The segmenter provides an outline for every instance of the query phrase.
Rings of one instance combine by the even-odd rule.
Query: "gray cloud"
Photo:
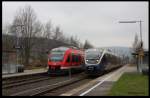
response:
[[[69,35],[76,35],[81,38],[80,39],[83,43],[85,39],[87,39],[93,44],[98,47],[105,46],[127,46],[131,47],[133,42],[135,33],[139,34],[139,25],[138,23],[134,24],[119,24],[118,21],[123,20],[140,20],[140,19],[144,21],[142,24],[144,47],[148,49],[148,2],[3,2],[3,14],[2,16],[3,20],[3,24],[6,23],[11,23],[15,14],[17,9],[26,5],[31,5],[37,14],[39,20],[44,23],[45,22],[51,19],[53,24],[61,26],[61,27],[64,32],[65,33]]]

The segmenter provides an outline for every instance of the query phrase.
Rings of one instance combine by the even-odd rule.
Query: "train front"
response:
[[[89,49],[85,51],[85,63],[86,69],[85,70],[86,74],[92,75],[96,75],[100,74],[103,68],[102,69],[103,65],[102,66],[101,61],[102,51],[101,51],[97,49]]]
[[[63,72],[61,69],[62,64],[63,66],[64,60],[64,56],[67,49],[65,48],[55,48],[53,49],[52,49],[49,55],[48,60],[48,68],[49,66],[48,70],[48,74],[62,74]]]

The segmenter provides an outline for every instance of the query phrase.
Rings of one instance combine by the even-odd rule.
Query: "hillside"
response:
[[[116,46],[113,46],[109,47],[101,47],[99,48],[104,48],[109,49],[113,52],[119,55],[129,56],[131,58],[132,57],[131,52],[132,54],[132,48],[128,47],[124,47]]]

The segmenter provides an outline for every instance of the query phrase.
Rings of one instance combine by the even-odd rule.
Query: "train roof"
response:
[[[100,48],[89,48],[91,49],[87,49],[86,52],[90,52],[95,51],[104,52],[112,55],[119,56],[117,54],[113,53],[110,49]]]
[[[120,58],[122,57],[117,54],[111,51],[107,51],[106,49],[105,53],[108,53],[117,57],[121,57]]]
[[[56,47],[58,48],[53,48],[52,51],[65,51],[69,49],[68,47]]]
[[[85,52],[89,52],[96,51],[103,52],[103,49],[95,48],[92,48],[85,50]]]
[[[76,47],[72,46],[59,46],[61,47],[54,48],[50,51],[65,51],[69,49],[71,49],[80,50]]]

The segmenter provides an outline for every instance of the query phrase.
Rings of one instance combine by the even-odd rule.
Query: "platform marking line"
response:
[[[91,88],[84,92],[79,95],[79,96],[83,96],[91,91],[95,88],[100,85],[105,81],[117,73],[121,70],[121,71],[127,66],[123,67],[123,69],[121,69],[115,73],[105,78],[97,84]]]

